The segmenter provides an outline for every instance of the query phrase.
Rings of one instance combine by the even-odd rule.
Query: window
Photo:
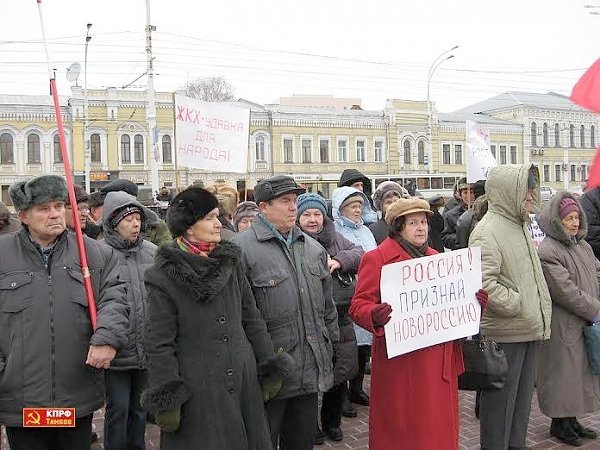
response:
[[[134,159],[136,164],[143,164],[144,160],[144,153],[143,136],[140,134],[136,134],[134,137]]]
[[[28,164],[39,164],[41,159],[40,150],[40,138],[38,134],[32,133],[27,136],[27,160]]]
[[[405,139],[403,144],[404,152],[404,164],[411,164],[411,154],[412,150],[411,147],[411,142],[407,139]]]
[[[91,162],[101,162],[101,143],[100,134],[95,133],[90,136],[90,156]]]
[[[162,138],[162,157],[163,163],[172,163],[172,152],[171,137],[168,135],[164,135]]]
[[[450,164],[450,144],[444,144],[442,145],[443,155],[443,164]]]
[[[311,163],[312,161],[312,140],[310,139],[302,139],[301,142],[303,159],[303,163]]]
[[[347,141],[344,139],[340,140],[338,140],[338,162],[347,162]]]
[[[328,163],[329,161],[329,140],[325,139],[321,139],[319,145],[320,162],[323,163]]]
[[[293,148],[293,140],[291,139],[284,139],[283,141],[284,155],[284,163],[293,163],[294,161]]]
[[[382,162],[383,160],[383,141],[374,141],[374,158],[375,162]]]
[[[532,122],[531,125],[531,146],[537,146],[537,127],[535,122]]]
[[[59,163],[63,163],[63,160],[61,151],[60,146],[59,136],[60,135],[56,134],[53,137],[53,162],[59,164]]]
[[[586,126],[582,125],[580,127],[580,146],[581,148],[585,148],[585,127]]]
[[[500,164],[506,164],[507,162],[507,146],[505,145],[501,145],[499,146],[500,150]]]
[[[556,123],[554,129],[554,139],[555,147],[560,147],[560,127],[558,123]]]
[[[496,145],[492,144],[490,147],[491,152],[494,158],[496,158]]]
[[[562,167],[560,164],[556,164],[558,165],[555,165],[555,180],[556,182],[560,182],[561,180],[561,173]]]
[[[121,162],[124,164],[130,164],[131,162],[131,153],[130,136],[128,135],[122,135],[121,138]]]
[[[546,182],[550,182],[550,166],[546,164],[546,165],[543,166],[543,181]]]
[[[515,145],[511,145],[510,148],[510,163],[513,164],[517,164],[517,146]]]
[[[587,179],[587,166],[585,165],[581,165],[581,181],[586,181]]]
[[[366,161],[365,154],[365,141],[363,140],[357,140],[356,143],[356,158],[357,162],[364,162]]]
[[[570,167],[570,181],[572,182],[576,181],[576,165],[572,164]]]
[[[462,164],[462,144],[455,144],[455,158],[454,163],[460,165]]]
[[[569,146],[571,147],[575,147],[575,141],[574,126],[572,123],[569,128]]]
[[[14,164],[14,156],[13,147],[14,145],[12,136],[8,133],[3,133],[5,134],[0,135],[0,164]]]
[[[593,124],[590,128],[590,146],[591,148],[595,148],[596,147],[595,140],[595,127]]]
[[[544,147],[548,147],[549,146],[548,131],[548,125],[549,124],[545,123],[543,125],[543,145]]]
[[[258,135],[255,139],[255,157],[256,161],[266,161],[265,156],[265,137],[262,135]]]
[[[418,142],[417,146],[418,160],[418,164],[423,165],[425,164],[425,142],[422,140]]]

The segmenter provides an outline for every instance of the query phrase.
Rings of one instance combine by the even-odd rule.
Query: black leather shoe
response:
[[[345,417],[349,418],[353,418],[357,417],[357,411],[352,405],[349,401],[343,405],[342,414]]]
[[[597,432],[592,429],[584,427],[579,423],[575,417],[571,417],[569,421],[572,428],[575,432],[578,435],[582,438],[587,439],[595,439],[598,437]]]
[[[359,404],[360,405],[369,406],[369,396],[362,390],[358,390],[360,391],[351,391],[350,394],[350,401],[353,403]]]
[[[325,435],[323,431],[318,427],[317,428],[314,439],[314,445],[323,445],[325,441]]]
[[[575,432],[571,426],[569,418],[553,418],[550,430],[550,434],[562,442],[572,446],[578,447],[583,445],[584,443],[581,437]]]
[[[91,437],[91,442],[93,443],[98,441],[99,439],[99,437],[97,433],[96,432],[92,432]]]
[[[326,436],[333,441],[340,442],[343,438],[343,433],[340,427],[336,427],[334,428],[326,428],[324,431]]]

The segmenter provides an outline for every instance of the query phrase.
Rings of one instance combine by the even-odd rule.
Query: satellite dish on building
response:
[[[71,82],[75,81],[75,85],[78,86],[77,81],[81,71],[81,65],[77,62],[75,62],[72,64],[67,68],[66,77],[69,82]]]

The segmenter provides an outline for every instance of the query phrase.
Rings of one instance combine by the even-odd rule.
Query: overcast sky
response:
[[[444,62],[435,73],[431,85],[431,98],[441,111],[451,111],[505,91],[557,92],[568,95],[581,74],[600,56],[600,15],[589,15],[590,10],[600,12],[600,0],[505,0],[501,1],[393,0],[304,0],[300,2],[261,0],[248,1],[236,0],[203,1],[185,0],[151,0],[152,23],[158,29],[153,35],[156,79],[155,88],[159,91],[172,91],[179,88],[189,79],[206,76],[223,76],[235,87],[236,96],[260,103],[271,103],[279,97],[297,94],[331,94],[341,97],[360,97],[366,109],[382,109],[387,98],[426,100],[428,69],[438,55],[456,45],[453,58]],[[86,24],[92,23],[88,55],[88,88],[120,87],[145,88],[146,77],[139,78],[146,70],[145,36],[146,0],[44,0],[42,5],[52,65],[56,69],[60,95],[69,95],[71,84],[65,79],[66,68],[76,61],[83,67]],[[0,94],[47,94],[48,75],[36,0],[0,0]],[[583,8],[586,4],[596,5],[597,9]],[[78,82],[83,86],[83,69]]]

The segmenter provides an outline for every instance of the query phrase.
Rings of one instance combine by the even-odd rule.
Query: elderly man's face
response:
[[[296,200],[297,194],[292,193],[279,196],[267,202],[262,202],[258,205],[261,212],[274,227],[281,233],[286,234],[294,228],[296,221],[297,211]]]
[[[79,202],[77,206],[81,228],[85,228],[89,214],[89,208],[87,202]],[[65,207],[65,219],[66,225],[68,229],[73,230],[74,226],[73,213],[70,205],[66,204]]]
[[[52,201],[32,206],[27,210],[19,212],[19,218],[24,225],[27,225],[30,234],[34,241],[43,246],[47,246],[53,243],[57,237],[61,235],[64,231],[66,226],[65,219],[65,205],[64,201]]]

